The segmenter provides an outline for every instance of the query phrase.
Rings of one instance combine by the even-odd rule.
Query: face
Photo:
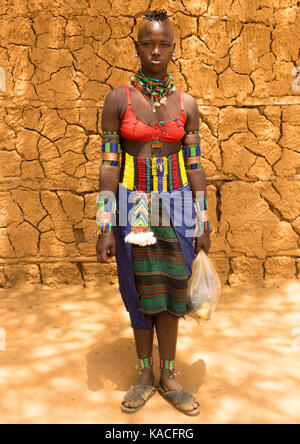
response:
[[[135,42],[136,49],[139,55],[142,69],[145,74],[150,76],[154,74],[165,73],[175,48],[173,28],[171,24],[168,20],[162,21],[155,21],[143,20],[140,25],[138,35],[138,42]]]

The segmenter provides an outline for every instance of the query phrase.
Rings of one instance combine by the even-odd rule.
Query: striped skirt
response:
[[[125,241],[125,237],[129,234],[131,227],[127,217],[125,225],[123,215],[127,215],[132,211],[133,201],[130,197],[133,192],[121,183],[117,195],[117,205],[116,224],[113,228],[117,244],[116,256],[120,294],[130,317],[132,327],[136,329],[153,329],[148,319],[152,315],[167,311],[177,317],[183,317],[187,312],[187,305],[186,300],[188,281],[192,274],[192,264],[194,256],[194,241],[195,214],[190,183],[176,190],[176,197],[173,193],[171,200],[169,192],[160,193],[161,201],[159,207],[169,208],[163,217],[163,222],[155,225],[150,226],[157,239],[157,243],[142,247]],[[182,223],[178,225],[177,218],[182,215]],[[184,218],[183,203],[186,211]],[[168,219],[171,223],[166,226]]]
[[[152,226],[151,228],[157,240],[156,244],[144,246],[133,245],[132,250],[134,276],[140,302],[140,312],[145,316],[158,314],[165,311],[177,317],[181,317],[185,315],[187,311],[187,298],[188,276],[187,269],[182,250],[174,228],[171,226]]]

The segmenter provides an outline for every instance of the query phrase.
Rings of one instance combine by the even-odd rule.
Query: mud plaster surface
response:
[[[134,40],[146,9],[165,8],[174,25],[176,61],[168,66],[176,85],[196,99],[200,116],[201,155],[207,178],[209,216],[213,230],[210,254],[223,283],[235,284],[272,278],[300,278],[300,74],[299,32],[300,24],[300,5],[298,0],[283,1],[161,0],[120,1],[100,0],[1,0],[0,8],[0,288],[14,288],[18,283],[29,281],[54,286],[63,284],[101,285],[107,270],[95,263],[96,226],[95,220],[101,150],[101,122],[104,101],[110,91],[126,82],[141,64],[135,56]],[[115,272],[113,263],[109,273]]]
[[[0,290],[0,311],[2,339],[0,345],[0,423],[60,424],[65,423],[77,424],[102,423],[110,424],[167,423],[201,423],[300,423],[300,367],[299,363],[300,341],[300,312],[299,307],[300,283],[295,280],[266,281],[262,286],[224,286],[220,302],[211,321],[199,327],[193,320],[181,321],[177,348],[176,367],[181,372],[178,378],[183,385],[197,396],[202,406],[202,414],[195,418],[186,417],[175,410],[156,393],[143,409],[134,415],[123,414],[120,410],[120,404],[124,395],[137,376],[135,347],[127,314],[121,302],[116,282],[92,289],[76,287],[31,289]],[[156,338],[154,349],[155,375],[158,380],[158,352]]]

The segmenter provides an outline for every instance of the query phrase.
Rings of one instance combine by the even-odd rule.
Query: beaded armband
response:
[[[193,131],[189,131],[185,132],[185,135],[199,134],[199,131],[197,130]]]
[[[113,131],[103,130],[102,135],[119,135],[119,131]]]
[[[104,195],[106,194],[102,192],[97,195],[98,209],[96,216],[96,221],[98,225],[99,229],[99,234],[108,232],[112,232],[112,226],[114,222],[116,210],[116,202],[114,194],[108,195]]]
[[[102,164],[104,165],[120,167],[120,157],[121,149],[120,140],[110,137],[108,136],[119,134],[117,131],[103,131],[102,138]]]
[[[198,191],[195,200],[196,223],[196,236],[200,236],[203,233],[208,233],[212,232],[210,223],[208,219],[208,211],[207,198],[204,191]]]
[[[201,153],[200,144],[192,143],[194,144],[188,144],[183,146],[183,151],[185,166],[186,170],[190,170],[199,169],[203,168],[201,158]]]

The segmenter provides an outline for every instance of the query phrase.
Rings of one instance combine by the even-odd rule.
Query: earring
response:
[[[172,61],[175,62],[176,58],[175,53],[172,53]]]
[[[137,59],[139,56],[138,52],[137,51],[135,56],[136,56]]]

